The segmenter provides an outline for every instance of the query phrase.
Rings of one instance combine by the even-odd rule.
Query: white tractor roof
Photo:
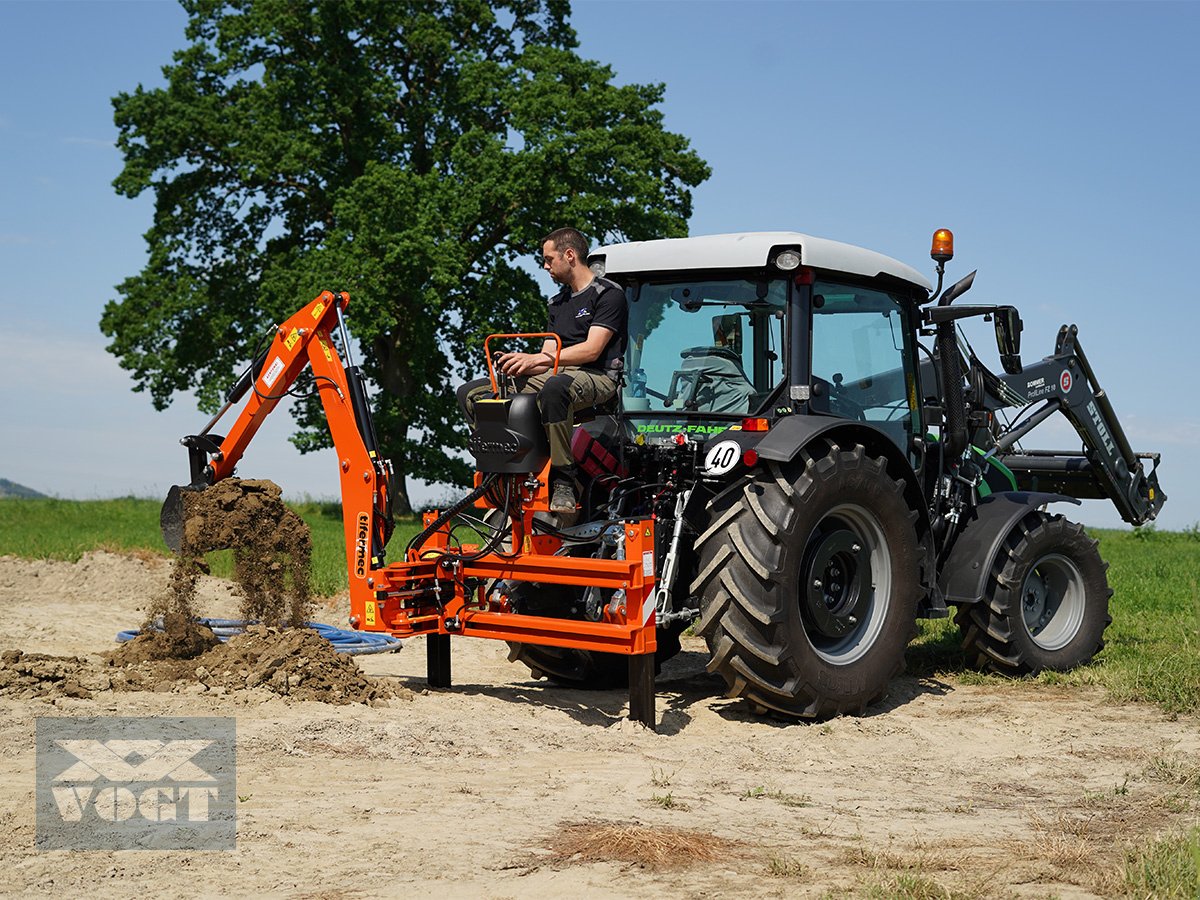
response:
[[[871,277],[886,273],[927,290],[933,289],[931,283],[912,267],[879,253],[851,245],[796,232],[751,232],[635,242],[608,245],[595,249],[590,258],[605,256],[605,274],[762,267],[767,265],[769,250],[781,246],[800,246],[802,265]]]

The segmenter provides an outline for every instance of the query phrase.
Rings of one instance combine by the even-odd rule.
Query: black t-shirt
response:
[[[597,276],[586,288],[572,297],[569,287],[565,287],[550,301],[547,330],[561,337],[564,348],[584,343],[591,326],[608,328],[613,334],[598,359],[581,368],[612,374],[621,369],[627,344],[628,312],[624,291],[612,281]]]

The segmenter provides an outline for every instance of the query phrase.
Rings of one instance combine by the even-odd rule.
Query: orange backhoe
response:
[[[198,490],[230,476],[257,430],[307,366],[311,367],[338,458],[350,589],[350,623],[355,629],[426,638],[429,685],[443,688],[451,685],[451,636],[500,639],[513,643],[628,656],[631,718],[654,728],[655,605],[654,524],[648,516],[608,524],[615,551],[610,558],[580,558],[562,553],[572,536],[534,527],[537,515],[548,513],[549,451],[532,394],[480,402],[472,449],[479,463],[475,490],[444,513],[425,513],[424,531],[408,544],[403,560],[387,564],[384,551],[393,529],[389,492],[390,464],[380,456],[361,369],[345,364],[331,335],[338,329],[343,349],[350,346],[343,317],[350,295],[325,291],[277,328],[272,341],[229,392],[224,407],[200,433],[180,440],[190,451],[191,484],[172,488],[162,511],[163,535],[171,549],[180,550],[184,524],[183,491]],[[530,614],[517,611],[506,594],[521,584],[575,586],[600,591],[606,599],[593,622]],[[448,522],[469,505],[510,521],[483,545],[452,544]],[[211,433],[218,420],[250,393],[227,436]],[[489,370],[498,394],[503,394],[489,355]],[[497,338],[546,337],[542,335],[493,335]],[[525,420],[516,433],[505,424]]]

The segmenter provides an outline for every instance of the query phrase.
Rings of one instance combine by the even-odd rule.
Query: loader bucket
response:
[[[175,485],[170,488],[160,512],[160,528],[166,545],[174,554],[179,554],[183,543],[186,515],[184,499],[184,492],[204,490],[198,486],[185,486]]]

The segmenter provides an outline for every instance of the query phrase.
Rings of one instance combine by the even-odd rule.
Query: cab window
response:
[[[810,407],[816,411],[874,424],[890,436],[906,452],[919,417],[912,361],[911,332],[906,324],[905,305],[902,299],[878,290],[818,281],[813,288],[811,353],[814,394]]]

